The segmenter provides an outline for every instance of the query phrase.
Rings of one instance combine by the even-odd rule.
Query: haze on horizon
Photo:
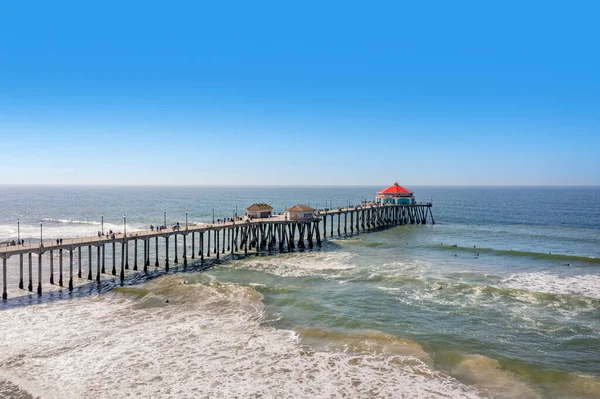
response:
[[[414,4],[334,2],[212,4],[132,2],[105,2],[97,6],[61,1],[35,5],[15,2],[0,5],[0,184],[163,185],[386,185],[398,180],[403,185],[600,185],[600,56],[596,50],[600,29],[595,20],[600,7],[592,1],[566,4],[542,2],[487,4],[476,2]]]

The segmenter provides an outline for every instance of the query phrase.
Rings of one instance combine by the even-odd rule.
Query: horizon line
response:
[[[305,188],[322,187],[378,187],[386,185],[384,184],[302,184],[295,185],[285,184],[188,184],[96,184],[92,183],[86,184],[56,183],[0,183],[0,187],[190,187],[224,187],[228,188],[241,187],[262,187],[266,188],[271,187],[301,187]],[[600,187],[600,184],[412,184],[400,184],[403,185],[417,187]]]

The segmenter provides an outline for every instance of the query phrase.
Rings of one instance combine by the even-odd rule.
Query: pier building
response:
[[[273,207],[267,204],[263,203],[256,203],[246,208],[248,218],[252,219],[257,218],[268,218],[272,216]]]
[[[376,204],[391,204],[395,205],[414,204],[415,202],[414,193],[411,191],[399,185],[397,181],[393,185],[383,190],[379,191],[376,197]]]
[[[306,220],[314,218],[315,209],[307,205],[303,204],[298,204],[291,207],[286,210],[286,215],[288,220]]]

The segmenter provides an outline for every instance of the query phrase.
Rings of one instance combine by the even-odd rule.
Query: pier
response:
[[[247,255],[253,253],[293,251],[320,247],[326,238],[344,237],[403,224],[426,224],[428,219],[435,225],[430,203],[392,204],[364,203],[354,207],[315,210],[310,218],[288,219],[287,215],[276,215],[266,218],[237,218],[228,222],[202,225],[180,226],[170,229],[140,231],[118,234],[56,240],[46,240],[20,245],[0,246],[0,258],[2,262],[2,299],[7,301],[7,260],[14,256],[19,256],[19,288],[31,292],[34,288],[33,273],[34,257],[37,268],[36,291],[41,297],[43,290],[43,276],[47,274],[49,284],[64,287],[66,282],[69,291],[73,291],[75,278],[101,282],[101,275],[109,273],[124,282],[126,270],[131,269],[140,273],[147,273],[150,266],[162,267],[169,272],[171,258],[174,264],[181,263],[185,269],[189,262],[205,262],[206,258],[218,258],[231,254]],[[27,262],[28,279],[26,289],[23,270],[25,258]],[[87,270],[82,270],[82,256],[87,258]],[[159,243],[164,240],[164,254],[159,254]],[[180,254],[178,246],[178,238],[184,245]],[[58,281],[54,281],[56,267],[58,270]],[[171,241],[173,245],[170,252],[169,248]]]

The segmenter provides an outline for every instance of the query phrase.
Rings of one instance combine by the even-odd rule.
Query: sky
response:
[[[232,185],[385,185],[397,181],[404,185],[599,185],[600,177],[600,26],[597,22],[600,6],[591,1],[465,2],[460,1],[296,2],[152,2],[23,1],[0,3],[0,184]]]

